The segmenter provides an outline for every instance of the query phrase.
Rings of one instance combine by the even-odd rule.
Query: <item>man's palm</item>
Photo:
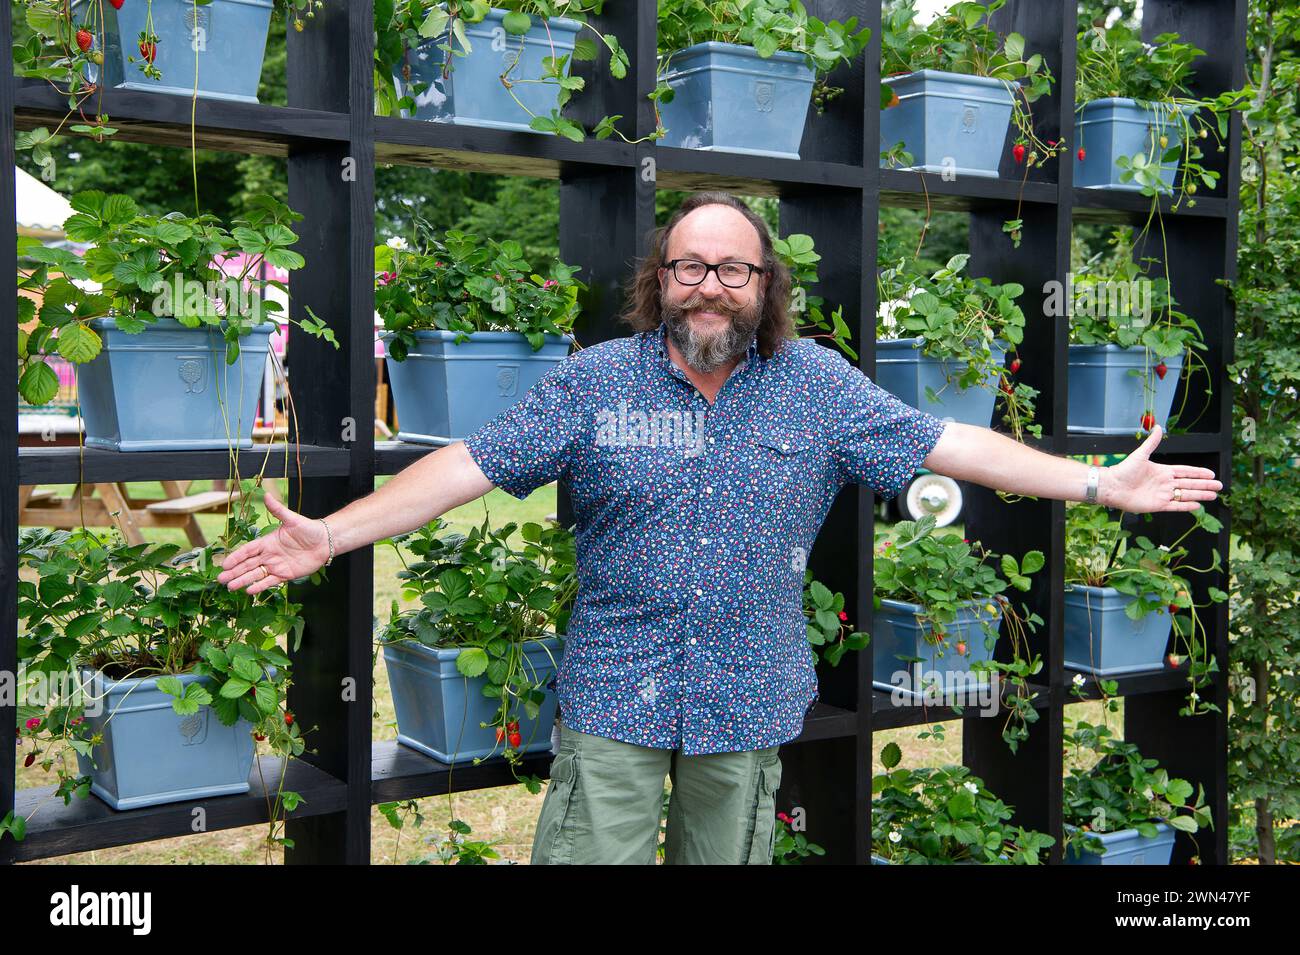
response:
[[[328,556],[328,534],[320,520],[309,519],[290,509],[275,498],[268,487],[265,492],[265,502],[268,512],[282,522],[274,530],[242,545],[227,555],[217,579],[231,590],[243,588],[251,595],[287,581],[307,576],[323,565]]]

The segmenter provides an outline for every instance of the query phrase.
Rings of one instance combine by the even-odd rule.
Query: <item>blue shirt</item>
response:
[[[837,493],[848,483],[864,483],[887,498],[901,492],[937,442],[946,422],[911,407],[879,387],[837,352],[810,339],[786,340],[770,359],[759,355],[756,339],[710,404],[668,356],[663,324],[659,328],[583,348],[556,365],[519,402],[465,439],[468,451],[490,481],[519,499],[548,482],[566,479],[575,517],[578,587],[555,683],[564,724],[574,730],[691,755],[765,748],[797,738],[817,696],[817,682],[801,604],[806,557]]]

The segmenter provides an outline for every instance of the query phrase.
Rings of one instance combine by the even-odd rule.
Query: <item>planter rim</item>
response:
[[[1075,111],[1080,112],[1089,108],[1107,106],[1127,106],[1144,111],[1151,112],[1154,110],[1149,106],[1140,105],[1143,103],[1159,102],[1163,103],[1168,101],[1141,101],[1131,97],[1102,97],[1080,103],[1076,102]],[[1200,107],[1188,104],[1177,104],[1175,108],[1190,115],[1195,113]]]
[[[1143,838],[1134,827],[1125,829],[1099,833],[1089,830],[1088,834],[1103,840],[1117,841],[1135,838]],[[1165,821],[1155,822],[1159,835],[1173,830],[1172,826]],[[1072,831],[1080,831],[1078,826],[1068,823],[1063,823],[1064,829]]]
[[[882,609],[893,609],[905,611],[915,614],[924,609],[923,605],[893,598],[881,597]],[[981,598],[972,598],[961,602],[962,608],[981,608],[984,604],[993,600],[992,595]]]
[[[1068,343],[1068,350],[1073,351],[1078,350],[1105,351],[1128,354],[1136,354],[1146,351],[1145,345],[1123,346],[1113,343]],[[1175,361],[1181,362],[1184,352],[1180,352],[1163,360],[1168,364]]]
[[[130,687],[135,690],[151,690],[156,689],[156,682],[160,677],[173,676],[183,683],[191,683],[199,681],[209,681],[213,679],[207,675],[190,672],[178,674],[156,674],[148,676],[129,677],[118,679],[107,676],[104,671],[87,663],[82,663],[77,666],[81,673],[97,674],[102,680],[107,692],[112,693],[117,687]]]
[[[216,332],[226,327],[224,322],[221,326],[209,325],[205,324],[195,328],[191,328],[170,317],[156,317],[153,322],[145,327],[140,334],[152,330],[174,330],[188,332],[196,334],[208,332]],[[95,329],[112,329],[117,330],[117,324],[114,317],[100,317],[89,320],[88,324]],[[280,327],[278,323],[272,320],[267,320],[251,327],[245,334],[274,332]]]
[[[574,19],[560,16],[552,17],[537,17],[533,15],[536,19],[545,20],[548,24],[577,32],[583,27],[583,23]],[[490,20],[501,20],[509,11],[505,9],[491,6],[483,21],[477,21],[481,23]],[[445,34],[441,34],[437,37],[428,38],[426,42],[439,40]],[[443,2],[437,5],[446,11],[447,4]],[[478,24],[469,24],[467,26],[472,27]]]
[[[468,335],[471,341],[501,342],[506,341],[528,342],[523,333],[510,331],[477,331],[464,333],[439,329],[420,329],[408,332],[418,339],[429,340],[453,340],[463,334]],[[551,343],[569,342],[573,340],[571,335],[558,335],[544,332],[544,341]],[[394,338],[399,333],[385,330],[378,335],[379,340],[386,342]]]
[[[914,349],[918,349],[917,343],[924,336],[911,336],[904,337],[876,339],[876,345],[889,344],[897,345],[900,347],[907,345]],[[995,338],[992,344],[997,350],[1006,351],[1010,350],[1010,343],[1003,339]]]
[[[667,57],[678,57],[687,53],[723,52],[746,56],[765,61],[778,60],[792,62],[806,63],[806,54],[798,51],[777,50],[767,57],[759,56],[754,46],[713,40],[709,40],[671,51],[657,53],[657,60],[661,61]]]
[[[440,661],[447,661],[456,659],[464,648],[435,648],[419,642],[413,638],[404,638],[396,641],[386,641],[381,645],[386,649],[390,646],[435,657]],[[529,641],[530,645],[539,643],[549,649],[559,649],[559,635],[552,634],[537,641]],[[526,652],[536,647],[525,647]]]
[[[996,78],[939,70],[928,68],[924,68],[919,70],[887,77],[881,77],[881,83],[899,82],[915,78],[926,79],[932,79],[949,82],[968,82],[977,85],[993,87],[1006,91],[1008,85],[1016,85],[1013,80],[1004,81]]]

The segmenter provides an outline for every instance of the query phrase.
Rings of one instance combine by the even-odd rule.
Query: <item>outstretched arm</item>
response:
[[[990,429],[948,421],[940,439],[923,462],[925,467],[942,475],[1013,493],[1071,501],[1084,501],[1089,464],[1040,451]],[[1100,468],[1097,503],[1132,513],[1163,511],[1190,511],[1215,498],[1222,485],[1212,470],[1188,465],[1168,465],[1151,462],[1150,456],[1162,438],[1163,430],[1159,426],[1120,464]]]

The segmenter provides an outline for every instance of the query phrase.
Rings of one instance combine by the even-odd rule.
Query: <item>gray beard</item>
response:
[[[702,374],[709,374],[731,361],[744,355],[761,320],[764,302],[761,292],[751,310],[730,310],[724,302],[713,302],[710,307],[729,316],[729,324],[723,332],[715,334],[699,334],[689,320],[689,313],[705,305],[705,299],[694,297],[681,304],[664,304],[662,311],[669,336],[691,368]]]

